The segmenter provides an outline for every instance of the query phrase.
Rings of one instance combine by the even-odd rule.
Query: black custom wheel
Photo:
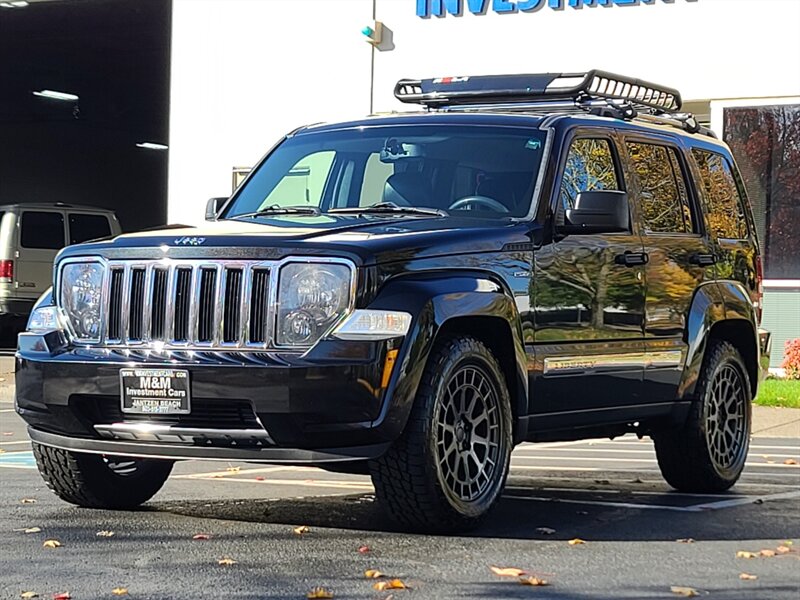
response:
[[[744,467],[749,446],[752,394],[746,368],[738,351],[728,342],[713,341],[709,346],[697,386],[696,398],[686,423],[681,429],[668,431],[654,437],[655,447],[661,472],[669,484],[682,491],[701,492],[716,492],[728,489],[738,480]]]
[[[172,461],[165,460],[117,457],[74,452],[33,443],[33,450],[39,471],[50,489],[63,500],[82,507],[113,509],[131,509],[147,501],[160,490],[170,473],[173,465]]]
[[[465,530],[474,527],[485,517],[499,497],[507,476],[512,445],[510,403],[504,377],[495,357],[481,342],[467,336],[445,340],[437,344],[428,362],[406,430],[385,456],[370,464],[377,495],[392,517],[406,528],[440,532]]]

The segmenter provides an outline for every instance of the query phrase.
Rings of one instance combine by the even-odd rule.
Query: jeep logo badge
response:
[[[199,246],[205,242],[205,238],[199,237],[201,238],[195,237],[182,237],[174,239],[174,245],[180,245]]]

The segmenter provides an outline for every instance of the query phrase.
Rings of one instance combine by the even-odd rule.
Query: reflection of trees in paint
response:
[[[800,105],[740,108],[726,108],[724,112],[725,141],[730,145],[741,170],[755,214],[766,260],[766,276],[770,278],[800,278],[800,263],[796,260],[800,249],[800,143]]]

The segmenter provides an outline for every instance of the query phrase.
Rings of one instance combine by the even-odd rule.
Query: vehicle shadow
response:
[[[631,489],[602,489],[577,491],[512,483],[496,508],[480,528],[464,536],[534,540],[568,540],[576,538],[597,541],[674,541],[678,539],[709,540],[784,539],[800,537],[800,513],[786,508],[797,506],[792,499],[761,502],[732,492],[728,498],[744,499],[742,504],[721,510],[704,510],[693,508],[707,500],[702,497],[688,497],[668,491],[643,492]],[[295,525],[375,532],[398,532],[403,530],[387,516],[372,493],[308,497],[285,499],[252,499],[152,502],[151,509],[185,516],[246,522]],[[731,519],[735,519],[736,527],[731,527]]]

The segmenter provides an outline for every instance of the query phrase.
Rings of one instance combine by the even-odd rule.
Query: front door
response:
[[[583,411],[589,421],[597,420],[589,412],[640,403],[644,356],[643,333],[645,293],[644,280],[645,256],[639,233],[633,225],[630,231],[612,234],[559,236],[535,252],[532,296],[535,318],[534,346],[535,366],[531,372],[534,413],[572,413],[569,423],[580,424],[574,413]],[[606,133],[581,132],[571,142],[563,164],[561,181],[557,188],[554,215],[557,225],[563,223],[566,209],[573,206],[579,192],[598,190],[624,190],[625,186],[615,140]]]

